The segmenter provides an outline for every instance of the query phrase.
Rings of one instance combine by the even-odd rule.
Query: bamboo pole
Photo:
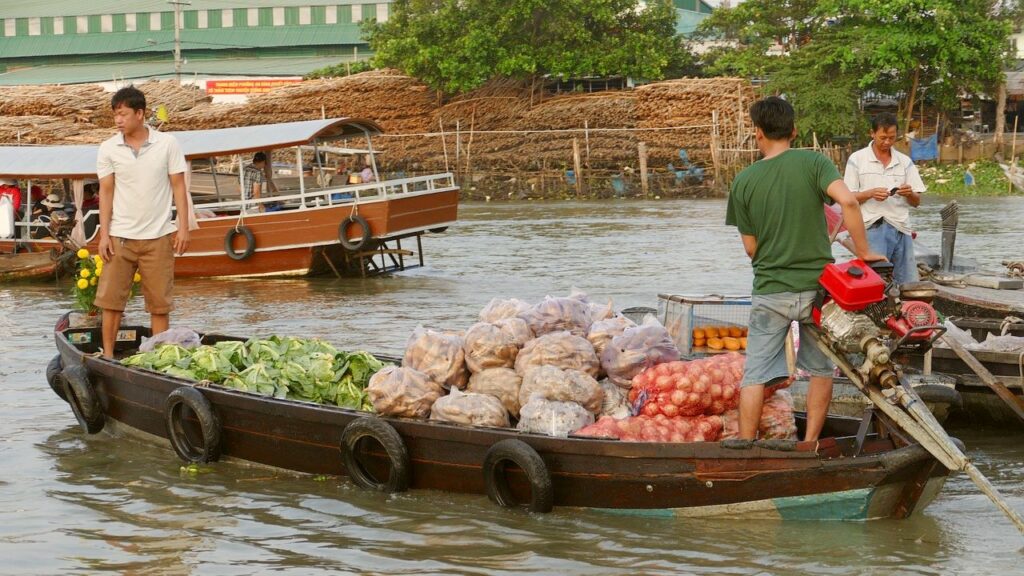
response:
[[[712,124],[711,147],[711,153],[714,175],[716,186],[721,185],[720,174],[720,166],[721,162],[718,137],[718,109],[712,111]]]
[[[471,161],[471,148],[474,134],[475,118],[476,107],[474,106],[471,116],[471,122],[469,136],[466,149],[466,172],[471,176],[472,172]]]
[[[1016,164],[1015,153],[1017,134],[1019,115],[1015,115],[1011,150],[1010,167],[1010,176],[1008,186],[1008,193],[1012,194],[1013,190],[1013,179],[1016,175]]]
[[[449,160],[444,129],[443,125],[443,121],[440,117],[438,118],[439,124],[439,128],[442,145],[445,164],[445,170],[446,172],[450,171]]]
[[[638,142],[638,148],[639,162],[642,190],[643,195],[646,199],[649,193],[649,186],[647,170],[647,159],[648,161],[646,142]]]
[[[590,153],[589,128],[588,120],[585,117],[584,122],[584,130],[586,153],[586,166],[589,168],[591,164]]]
[[[576,195],[578,199],[582,196],[582,188],[583,176],[579,142],[577,138],[572,138],[573,150],[573,154]]]

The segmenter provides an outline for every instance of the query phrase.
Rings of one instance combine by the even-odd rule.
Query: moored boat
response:
[[[830,417],[820,442],[767,441],[751,443],[735,442],[651,443],[577,437],[557,438],[502,428],[465,427],[428,421],[379,417],[366,412],[272,398],[126,366],[94,355],[100,340],[99,329],[58,327],[55,336],[59,357],[51,365],[58,390],[65,392],[81,424],[92,433],[108,427],[134,432],[174,450],[187,460],[236,459],[311,474],[349,475],[359,485],[383,490],[426,489],[488,495],[503,506],[524,503],[532,510],[545,511],[553,507],[587,507],[668,515],[725,515],[753,513],[795,518],[860,519],[907,516],[924,509],[940,490],[950,471],[919,445],[892,429],[881,435],[875,425],[861,427],[858,419]],[[117,349],[119,357],[134,352],[148,332],[144,327],[123,327]],[[225,336],[205,335],[204,342],[239,339]]]
[[[1020,417],[951,349],[943,346],[935,346],[929,354],[908,354],[905,359],[906,363],[915,369],[950,375],[953,379],[962,399],[962,410],[954,416],[952,424],[962,423],[985,426],[1021,428],[1024,424]],[[1023,348],[1015,350],[997,350],[971,349],[971,354],[1015,396],[1024,398],[1024,373],[1022,369]],[[984,341],[988,334],[1005,334],[1019,337],[1024,336],[1024,323],[988,318],[948,318],[951,323],[964,330],[969,331],[978,342]]]
[[[370,137],[381,132],[376,122],[358,119],[327,119],[224,129],[174,132],[189,163],[186,179],[196,209],[189,251],[176,258],[175,273],[181,277],[285,276],[363,274],[399,270],[423,264],[422,235],[429,231],[442,231],[457,221],[459,190],[451,173],[410,176],[400,173],[389,176],[379,173]],[[51,146],[43,147],[0,147],[0,177],[19,179],[27,189],[41,180],[61,181],[55,186],[76,198],[78,229],[73,237],[78,245],[96,251],[99,232],[87,229],[86,222],[98,223],[98,210],[82,212],[82,181],[95,176],[96,146]],[[31,220],[31,203],[24,217],[15,223],[13,237],[0,238],[0,254],[10,254],[1,264],[13,271],[6,277],[24,279],[51,277],[59,270],[58,257],[48,266],[37,266],[26,271],[23,254],[63,251],[63,244],[44,234],[45,222]],[[279,193],[254,200],[240,196],[239,173],[246,154],[294,149],[295,169],[277,168],[278,173],[290,173],[277,188]],[[367,182],[351,179],[324,160],[332,149],[368,158],[374,176]],[[336,149],[329,144],[353,137],[366,137],[365,149]]]

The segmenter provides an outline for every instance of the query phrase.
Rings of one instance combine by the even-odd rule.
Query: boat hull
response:
[[[635,443],[587,438],[557,438],[496,428],[472,428],[425,421],[385,418],[402,438],[411,460],[410,488],[484,495],[486,489],[482,465],[489,449],[498,441],[517,438],[538,452],[552,478],[554,505],[624,510],[657,510],[675,515],[699,514],[728,507],[765,511],[772,506],[782,517],[807,515],[817,508],[822,518],[853,519],[908,516],[926,506],[949,473],[918,445],[896,447],[891,438],[868,437],[860,454],[852,458],[853,439],[849,437],[828,438],[818,443],[800,443],[787,452],[760,445],[735,450],[718,443]],[[268,398],[212,385],[200,388],[222,422],[220,453],[228,457],[303,473],[346,475],[339,448],[342,431],[355,419],[374,416],[353,410]],[[172,390],[197,384],[145,370],[135,370],[90,355],[100,334],[95,330],[68,330],[79,343],[75,347],[61,331],[56,339],[64,364],[85,363],[107,419],[168,444],[163,404]],[[529,494],[528,478],[515,467],[507,472],[513,494]],[[368,468],[386,470],[387,459],[383,449],[365,454]],[[832,500],[843,505],[816,507],[814,503]],[[129,336],[143,336],[142,328],[127,328]],[[839,421],[835,426],[856,429],[856,423]]]
[[[222,216],[198,221],[199,228],[191,232],[189,251],[175,258],[175,277],[313,276],[327,274],[362,274],[365,270],[366,262],[382,244],[391,243],[399,250],[402,239],[415,237],[425,231],[447,227],[455,223],[458,216],[458,187],[423,192],[394,195],[355,204],[350,203],[238,216]],[[54,265],[46,252],[3,254],[0,270],[0,279],[36,280],[53,278]],[[339,242],[339,225],[352,214],[360,215],[369,224],[371,240],[361,251],[346,250]],[[251,255],[238,259],[229,257],[225,246],[229,233],[243,226],[253,233],[254,245]],[[246,249],[244,235],[236,233],[231,245],[237,254]],[[13,252],[15,245],[10,241],[0,243],[0,252]],[[85,247],[95,253],[98,247],[98,238],[93,238]],[[36,241],[41,250],[56,247],[57,243]],[[414,255],[409,251],[399,251],[395,259]],[[359,231],[350,226],[350,234],[353,238]]]

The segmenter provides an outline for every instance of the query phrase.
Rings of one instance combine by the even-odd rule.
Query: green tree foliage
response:
[[[843,134],[856,125],[856,95],[865,91],[904,95],[904,116],[923,95],[939,106],[952,107],[962,95],[986,91],[994,93],[1008,58],[1009,36],[1018,13],[1018,0],[893,0],[747,0],[734,8],[718,10],[702,24],[701,37],[720,40],[722,46],[709,52],[704,62],[714,74],[737,74],[766,77],[768,90],[791,97],[807,129],[812,117],[819,136]],[[850,98],[850,102],[834,102],[834,98]]]
[[[670,1],[641,2],[636,0],[396,0],[388,21],[367,25],[366,34],[378,66],[398,68],[436,88],[453,93],[471,90],[496,77],[527,79],[542,75],[565,77],[622,75],[650,79],[661,79],[666,69],[686,66],[685,53],[675,33],[675,12]]]
[[[364,61],[358,61],[354,62],[343,62],[335,65],[323,67],[312,71],[305,75],[304,79],[330,78],[337,77],[342,77],[367,71],[372,69],[371,63]]]

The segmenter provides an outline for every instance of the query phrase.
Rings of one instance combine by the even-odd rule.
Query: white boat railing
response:
[[[263,196],[258,199],[244,198],[210,202],[195,202],[196,210],[207,210],[216,212],[237,210],[247,213],[257,212],[261,205],[268,207],[281,206],[287,209],[298,209],[357,204],[362,202],[387,200],[401,197],[452,189],[456,187],[453,173],[443,173],[423,176],[391,179],[382,181],[313,189],[301,187],[297,193]]]

